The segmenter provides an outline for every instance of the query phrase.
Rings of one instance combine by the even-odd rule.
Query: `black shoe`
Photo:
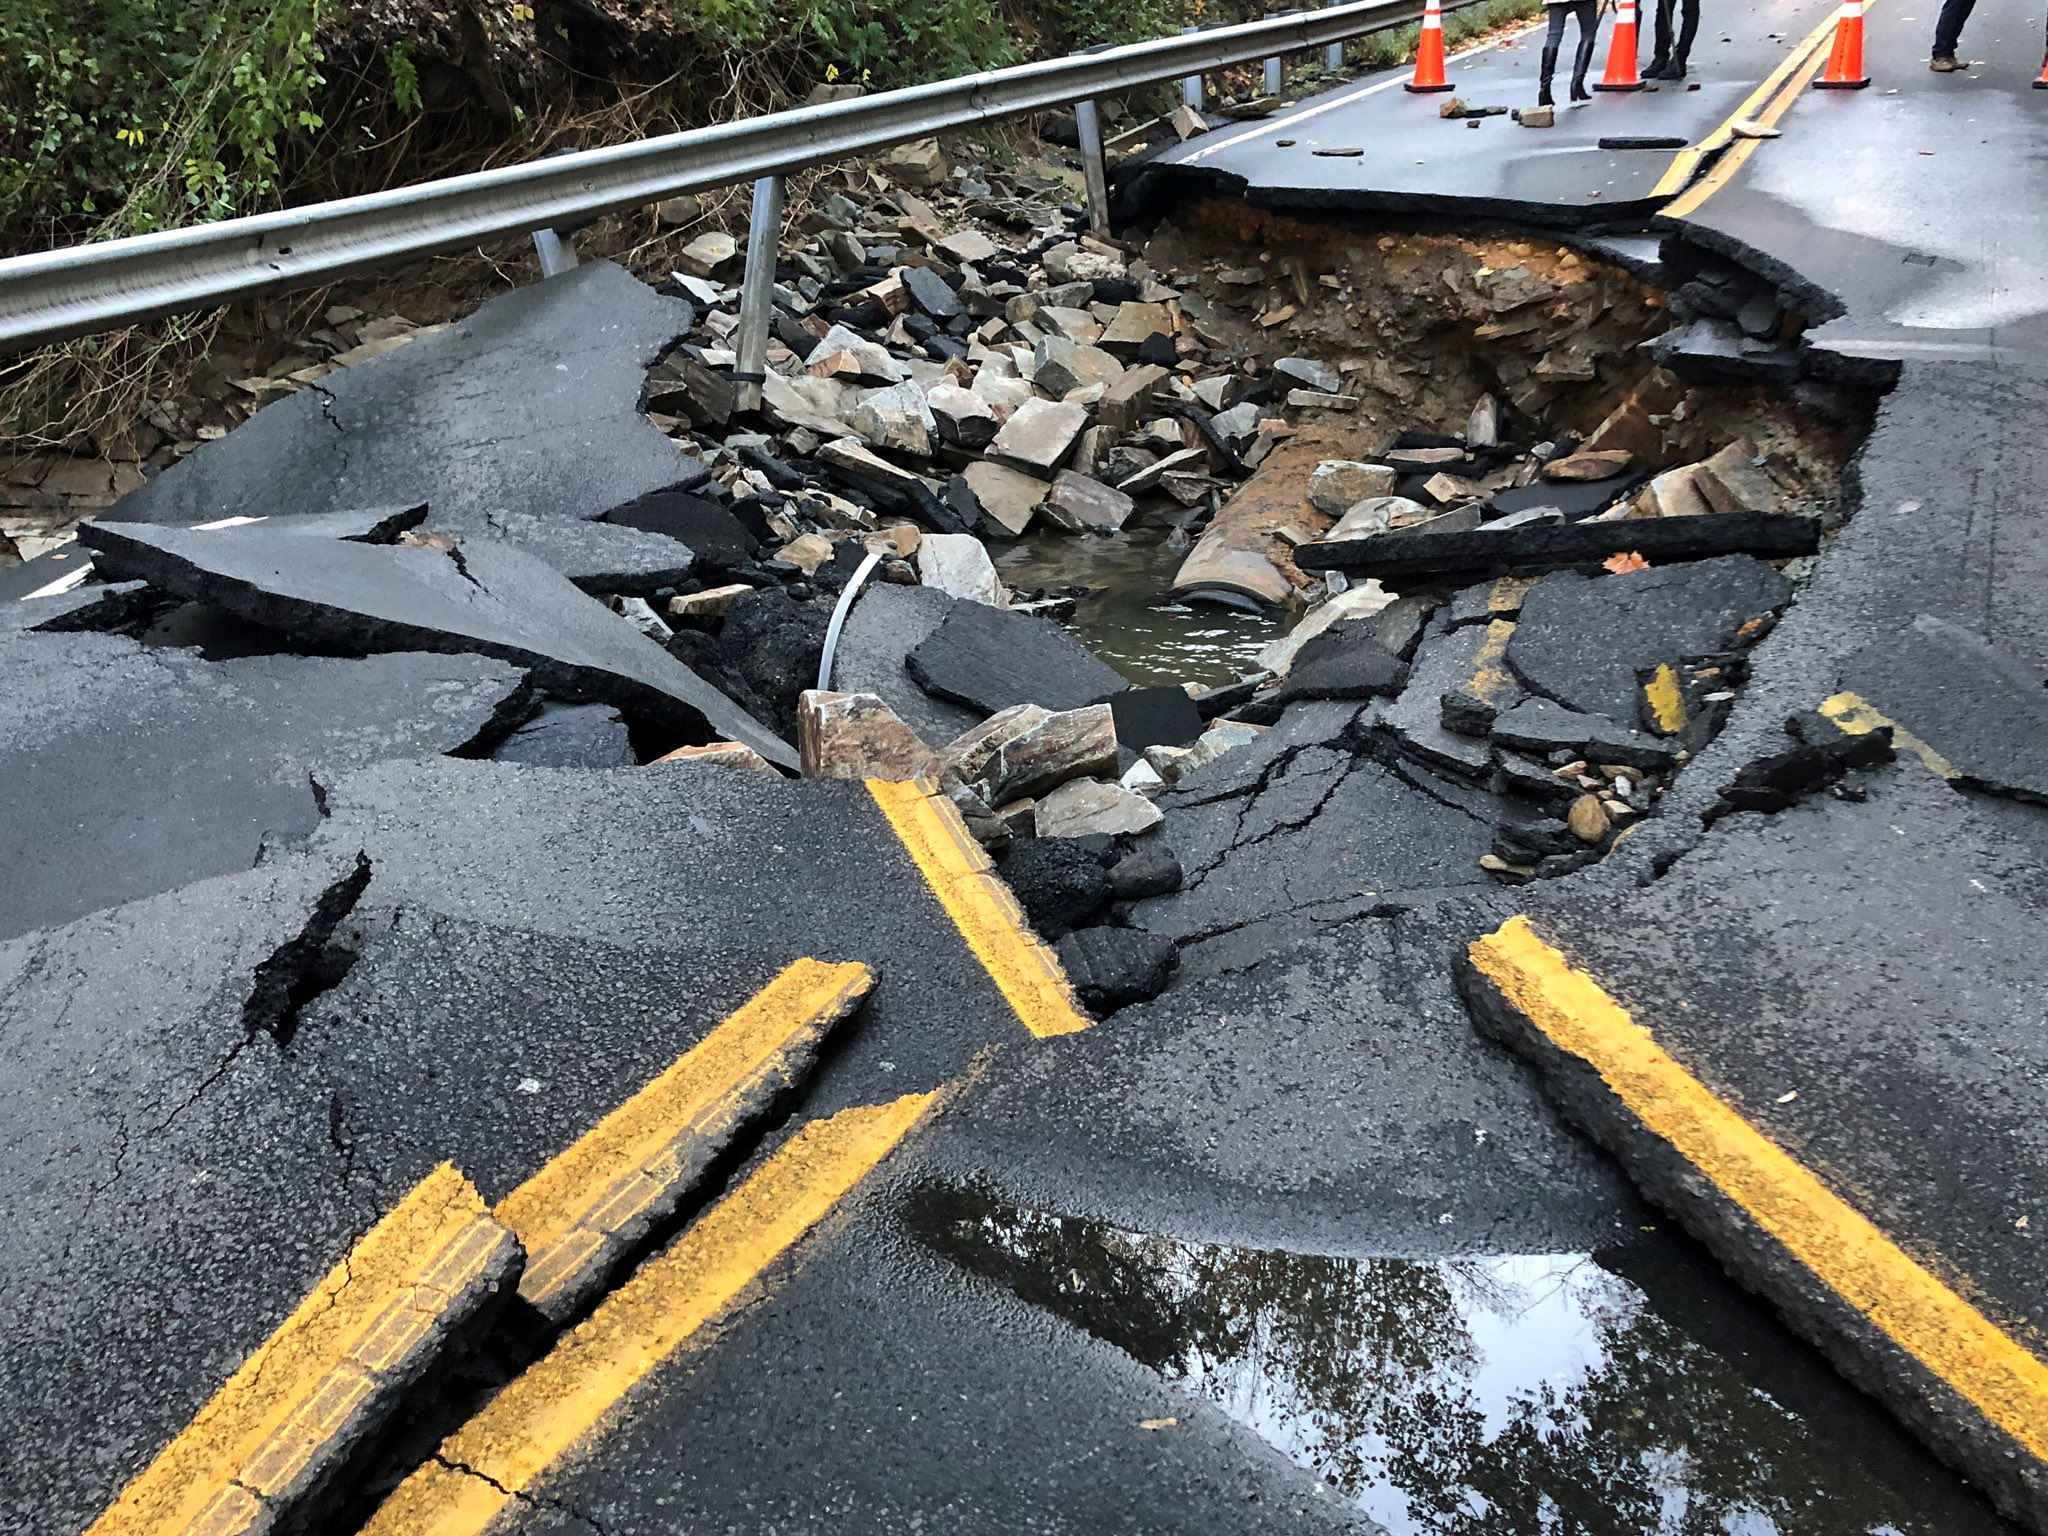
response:
[[[1667,78],[1666,72],[1669,67],[1669,60],[1660,54],[1652,60],[1650,64],[1641,71],[1641,78],[1645,80],[1661,80]]]
[[[1683,57],[1675,57],[1668,65],[1665,72],[1660,78],[1671,81],[1681,81],[1687,78],[1688,71],[1687,62]]]
[[[1963,67],[1953,54],[1935,54],[1930,61],[1930,68],[1933,72],[1942,73],[1959,72]]]
[[[1538,107],[1554,107],[1554,100],[1551,88],[1547,81],[1539,87],[1537,102]]]
[[[1570,99],[1579,102],[1589,101],[1593,98],[1591,93],[1584,85],[1583,76],[1573,80],[1570,92]]]

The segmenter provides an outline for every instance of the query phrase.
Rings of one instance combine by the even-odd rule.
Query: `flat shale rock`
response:
[[[1562,571],[1544,577],[1524,596],[1520,618],[1506,652],[1514,672],[1533,689],[1570,707],[1625,722],[1637,719],[1640,695],[1639,675],[1653,668],[1744,647],[1792,597],[1791,581],[1769,566],[1744,554],[1693,563],[1597,577]]]
[[[1088,412],[1082,405],[1033,398],[1020,405],[993,439],[989,450],[992,457],[1010,466],[1048,480],[1069,457],[1076,441],[1087,424]]]
[[[1053,710],[1073,710],[1127,689],[1123,677],[1050,621],[1000,611],[978,603],[964,603],[950,611],[937,629],[908,655],[909,672],[928,693],[989,715],[1016,704],[1036,703]]]
[[[691,324],[690,305],[657,294],[611,262],[586,262],[567,274],[496,296],[467,318],[271,403],[218,442],[206,444],[115,504],[105,520],[191,526],[231,516],[287,516],[392,504],[429,504],[429,528],[472,534],[491,513],[512,514],[512,538],[535,526],[521,520],[590,520],[642,493],[703,484],[710,470],[659,432],[639,408],[648,368]],[[531,552],[574,578],[598,574],[569,558],[576,550],[535,539]]]
[[[536,766],[597,769],[632,766],[636,761],[626,723],[614,707],[598,704],[570,705],[548,704],[534,718],[519,727],[489,755],[495,760],[525,763]]]
[[[527,667],[547,690],[573,702],[605,701],[682,733],[712,733],[743,742],[782,767],[796,767],[794,751],[651,640],[541,562],[508,545],[477,541],[453,553],[423,545],[383,546],[294,535],[266,523],[209,532],[115,523],[88,524],[81,534],[103,566],[325,648],[369,653],[402,650],[479,653]]]
[[[529,684],[519,668],[481,657],[405,653],[355,659],[263,654],[210,663],[185,650],[146,647],[119,635],[23,633],[0,644],[0,781],[8,785],[0,830],[0,939],[253,866],[266,849],[307,835],[320,821],[318,784],[380,760],[430,757],[489,742],[526,708]]]
[[[1143,833],[1159,825],[1164,815],[1149,799],[1121,785],[1093,779],[1074,779],[1038,797],[1034,813],[1037,837],[1043,839]]]

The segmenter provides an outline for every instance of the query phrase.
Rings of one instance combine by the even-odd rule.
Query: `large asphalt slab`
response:
[[[362,905],[366,914],[399,908],[579,943],[866,962],[880,977],[863,1019],[845,1031],[806,1103],[807,1114],[889,1099],[952,1081],[989,1046],[1029,1038],[907,855],[864,785],[847,781],[778,782],[732,769],[676,763],[600,772],[447,759],[374,768],[332,786],[314,846],[369,855],[378,874]],[[520,1030],[543,1033],[553,1025],[536,1014]]]
[[[383,1211],[373,1195],[350,1182],[345,1156],[330,1139],[327,1095],[287,1061],[272,1034],[278,1011],[257,985],[258,970],[316,928],[323,901],[358,878],[352,856],[280,861],[0,943],[0,1173],[10,1194],[0,1256],[0,1519],[6,1530],[74,1536],[156,1455]]]
[[[2048,1080],[2048,986],[2037,963],[2048,898],[2048,810],[1956,789],[1909,757],[1857,781],[1854,800],[1820,796],[1776,815],[1735,814],[1721,822],[1666,875],[1615,910],[1538,909],[1536,930],[1624,1005],[1665,1051],[1883,1233],[1962,1294],[2036,1358],[2048,1289],[2032,1217],[2048,1168],[2048,1137],[2027,1086]],[[1482,1022],[1531,1056],[1565,1109],[1618,1154],[1640,1185],[1694,1229],[1727,1266],[2016,1514],[2037,1527],[2048,1521],[2048,1466],[2014,1429],[1978,1409],[1907,1351],[1908,1339],[1838,1293],[1736,1200],[1721,1197],[1594,1072],[1556,1048],[1524,1006],[1475,975],[1469,989]]]
[[[548,691],[571,701],[613,703],[655,726],[701,742],[710,732],[745,744],[775,764],[795,770],[795,750],[653,641],[542,561],[510,545],[478,538],[443,547],[422,543],[387,545],[300,531],[307,522],[326,527],[347,515],[321,517],[268,519],[225,529],[175,528],[113,523],[86,526],[80,537],[98,552],[99,566],[277,631],[289,643],[353,653],[399,650],[474,651],[529,668]]]
[[[20,633],[0,637],[0,778],[9,786],[0,820],[0,938],[255,865],[267,850],[289,847],[316,827],[320,784],[370,762],[454,752],[501,735],[525,706],[530,691],[523,671],[482,657],[398,654],[355,660],[278,654],[207,663],[190,651],[146,646],[121,635]],[[41,599],[23,606],[40,610],[67,599]]]
[[[689,557],[673,539],[590,522],[640,494],[703,483],[709,469],[668,440],[639,410],[647,368],[689,327],[689,305],[660,296],[613,264],[592,261],[564,275],[499,295],[443,330],[346,369],[260,410],[225,439],[202,447],[115,504],[107,519],[193,525],[233,516],[278,516],[427,503],[431,528],[517,543],[581,583],[614,591],[670,582]]]
[[[1792,291],[1803,293],[1820,325],[1805,338],[1810,346],[1858,359],[2037,359],[2048,342],[2048,276],[2037,256],[2048,243],[2048,162],[2039,149],[2048,95],[2031,89],[2043,53],[2039,15],[1981,6],[1965,31],[1961,56],[1983,60],[1964,73],[1937,76],[1927,69],[1935,8],[1881,0],[1867,13],[1865,55],[1873,85],[1858,91],[1805,90],[1777,124],[1784,137],[1763,144],[1735,176],[1677,222],[1685,234],[1762,266]]]
[[[1524,1067],[1473,1032],[1451,981],[1450,963],[1466,942],[1515,909],[1507,893],[1488,893],[1390,918],[1355,918],[1288,941],[1267,930],[1242,946],[1229,937],[1183,947],[1181,980],[1156,1001],[1120,1010],[1099,1028],[1004,1056],[941,1121],[932,1154],[956,1181],[995,1190],[1013,1203],[1185,1239],[1312,1252],[1435,1256],[1586,1251],[1627,1238],[1647,1216],[1615,1168],[1557,1120]]]
[[[1726,119],[1830,8],[1817,0],[1769,0],[1725,16],[1708,11],[1696,42],[1689,80],[1630,93],[1599,93],[1588,103],[1571,104],[1567,95],[1577,28],[1569,26],[1559,63],[1556,127],[1526,130],[1505,115],[1464,122],[1439,117],[1446,96],[1405,91],[1408,70],[1321,94],[1262,121],[1218,128],[1148,162],[1141,175],[1171,182],[1193,174],[1260,205],[1302,211],[1439,213],[1547,224],[1581,225],[1643,216],[1666,200],[1655,189],[1671,166],[1674,148],[1601,148],[1602,138],[1653,138],[1695,144]],[[1453,61],[1446,74],[1467,107],[1526,107],[1537,102],[1541,26]],[[1601,28],[1588,85],[1602,78],[1614,23],[1608,16]],[[1646,13],[1639,58],[1647,66],[1652,42]]]

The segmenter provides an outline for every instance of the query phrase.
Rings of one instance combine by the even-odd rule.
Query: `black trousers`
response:
[[[1659,60],[1674,59],[1681,61],[1687,60],[1699,26],[1699,0],[1658,0],[1655,16],[1654,43],[1654,57]],[[1680,12],[1678,36],[1673,47],[1673,22],[1675,9]]]
[[[1952,56],[1956,53],[1962,30],[1974,8],[1975,0],[1944,0],[1937,22],[1932,49],[1933,56]]]
[[[1590,49],[1598,21],[1598,0],[1568,0],[1568,3],[1550,3],[1546,6],[1548,28],[1544,47],[1546,52],[1554,55],[1561,46],[1568,19],[1575,17],[1578,23],[1582,51]]]

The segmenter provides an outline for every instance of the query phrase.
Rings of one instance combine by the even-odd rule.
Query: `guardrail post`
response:
[[[1197,111],[1202,109],[1205,97],[1204,76],[1198,72],[1182,78],[1182,100],[1185,105]],[[1183,35],[1193,34],[1201,29],[1196,27],[1183,28]]]
[[[1092,99],[1076,103],[1076,117],[1086,192],[1086,201],[1091,231],[1106,237],[1110,232],[1108,194],[1104,148],[1097,105]]]
[[[550,278],[574,269],[579,265],[579,257],[571,237],[562,236],[552,229],[542,229],[531,232],[543,278]]]
[[[737,406],[742,410],[759,410],[765,378],[775,275],[784,206],[784,184],[781,176],[768,176],[754,182],[748,241],[745,261],[736,351]]]
[[[1340,41],[1326,45],[1324,57],[1324,69],[1330,73],[1340,73],[1344,65],[1344,43]],[[1344,4],[1345,0],[1329,0],[1329,5]]]
[[[1277,96],[1281,94],[1284,82],[1283,71],[1283,60],[1276,56],[1267,58],[1264,62],[1264,94],[1268,96]]]

